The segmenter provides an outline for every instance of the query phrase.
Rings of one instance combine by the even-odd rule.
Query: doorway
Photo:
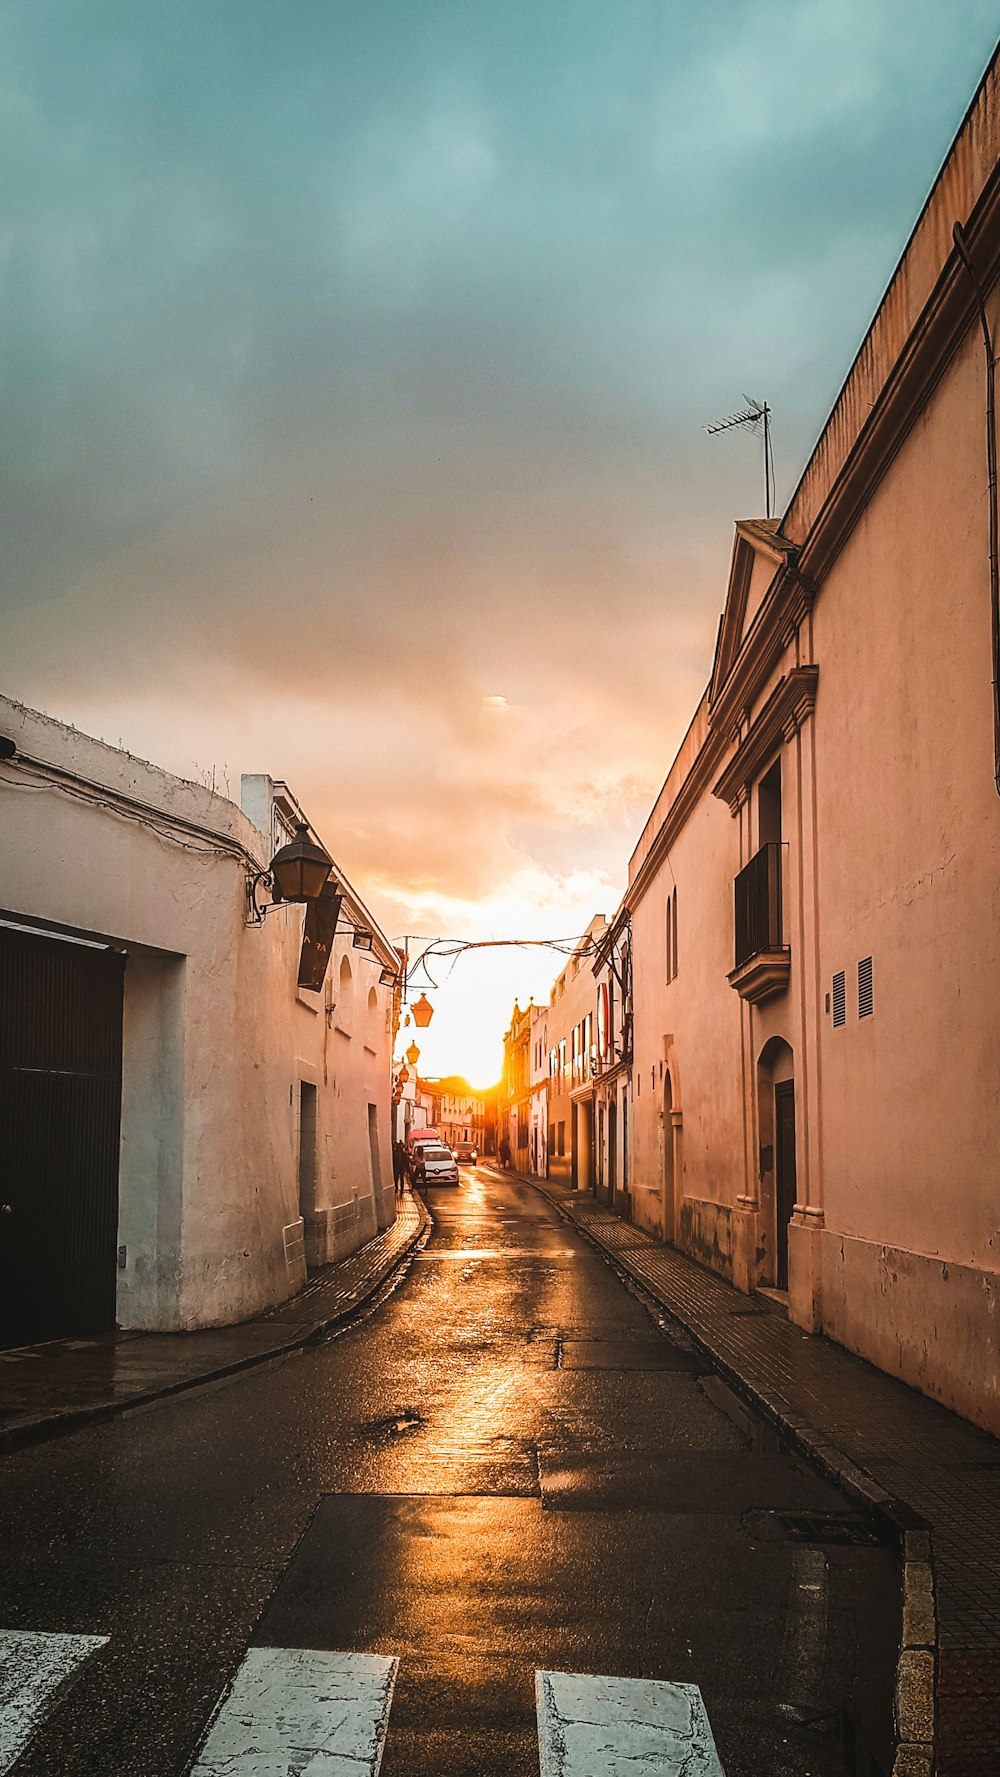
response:
[[[99,1334],[115,1327],[116,1303],[124,956],[106,947],[64,940],[0,928],[0,1341],[7,1344]]]
[[[316,1207],[317,1165],[317,1086],[305,1081],[300,1081],[299,1130],[299,1215],[304,1219],[314,1214]]]
[[[762,1244],[761,1272],[757,1281],[784,1290],[788,1288],[789,1249],[788,1226],[796,1199],[794,1073],[793,1050],[783,1038],[775,1036],[764,1045],[757,1063],[758,1176],[759,1180]]]
[[[779,1289],[788,1289],[788,1229],[796,1199],[795,1124],[794,1081],[790,1079],[776,1084],[774,1088],[775,1151],[776,1173],[776,1282]]]
[[[608,1137],[607,1146],[608,1156],[607,1179],[607,1195],[609,1206],[614,1207],[617,1194],[617,1099],[613,1095],[608,1101]]]
[[[670,1073],[668,1069],[664,1075],[661,1121],[662,1161],[662,1220],[664,1241],[673,1243],[675,1226],[675,1176],[674,1133],[672,1117],[673,1105],[673,1087]]]

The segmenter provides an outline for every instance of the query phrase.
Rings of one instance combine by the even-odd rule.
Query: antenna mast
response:
[[[705,430],[708,435],[715,435],[738,428],[762,429],[765,484],[765,515],[768,520],[772,517],[772,505],[774,476],[770,434],[770,408],[766,402],[762,403],[744,394],[745,408],[719,421],[706,426]]]

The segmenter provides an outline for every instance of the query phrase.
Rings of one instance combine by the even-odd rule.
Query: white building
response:
[[[302,1287],[307,1270],[353,1250],[394,1219],[390,1144],[390,1062],[396,953],[334,865],[343,893],[340,922],[320,992],[298,986],[305,910],[286,903],[255,921],[249,891],[303,814],[286,787],[262,776],[243,779],[244,807],[0,697],[0,1159],[5,1238],[0,1246],[0,1333],[7,1342],[94,1332],[113,1327],[180,1329],[232,1323],[282,1301]],[[356,948],[357,929],[371,933],[371,949]]]
[[[548,1021],[549,1005],[533,1005],[531,1009],[530,1042],[530,1117],[529,1158],[530,1172],[539,1177],[547,1177],[549,1061]]]

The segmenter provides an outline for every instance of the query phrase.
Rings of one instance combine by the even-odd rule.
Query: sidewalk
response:
[[[900,1744],[893,1777],[986,1777],[1000,1775],[1000,1441],[821,1336],[806,1335],[763,1297],[743,1295],[717,1275],[608,1211],[589,1194],[519,1174],[507,1174],[535,1187],[616,1266],[677,1320],[712,1359],[729,1383],[794,1446],[898,1537],[904,1572],[904,1621],[896,1691]],[[932,1741],[939,1761],[932,1767]]]
[[[324,1269],[295,1297],[260,1317],[234,1326],[186,1333],[119,1332],[91,1339],[57,1341],[0,1352],[0,1453],[77,1429],[160,1399],[234,1374],[307,1344],[360,1312],[404,1261],[431,1223],[423,1203],[408,1192],[394,1225],[340,1262]]]

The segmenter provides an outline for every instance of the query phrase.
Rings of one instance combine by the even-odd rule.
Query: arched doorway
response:
[[[773,1036],[764,1046],[757,1063],[757,1092],[760,1196],[764,1231],[765,1259],[762,1279],[781,1289],[788,1289],[788,1227],[796,1201],[794,1064],[793,1050],[783,1038]]]

